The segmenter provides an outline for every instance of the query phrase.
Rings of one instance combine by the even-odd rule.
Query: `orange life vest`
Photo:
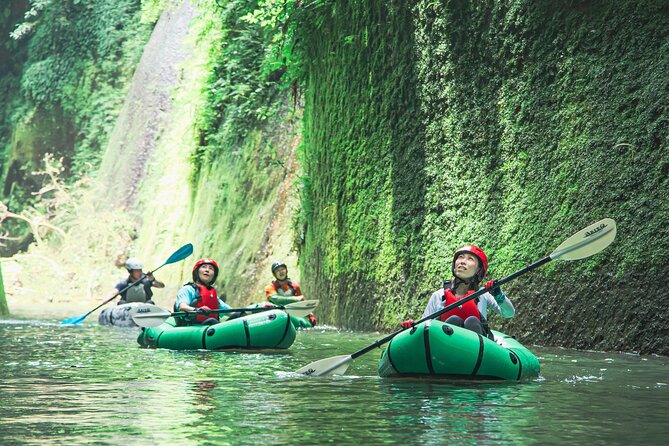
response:
[[[289,289],[292,296],[297,296],[298,292],[297,288],[293,285],[293,283],[289,278],[287,281],[288,290],[285,290],[279,282],[278,280],[273,281],[272,284],[277,292],[277,293],[282,294],[283,291],[288,291]]]
[[[442,314],[441,313],[440,320],[444,321],[449,317],[455,315],[460,316],[464,322],[468,317],[473,316],[480,320],[481,318],[477,305],[474,299],[472,299],[449,311]],[[465,296],[459,298],[454,295],[450,288],[446,288],[444,292],[444,301],[445,307],[459,301],[465,297],[475,292],[474,290],[469,290]]]

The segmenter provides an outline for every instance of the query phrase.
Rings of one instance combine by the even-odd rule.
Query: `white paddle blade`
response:
[[[614,220],[609,218],[605,218],[583,229],[566,240],[550,254],[551,259],[576,260],[585,258],[598,253],[610,245],[613,241],[616,235],[616,224]]]
[[[159,307],[148,304],[146,305],[136,306],[130,310],[130,315],[136,324],[141,327],[155,327],[160,325],[165,322],[166,319],[171,316],[171,312]]]
[[[284,311],[288,312],[290,315],[298,317],[303,317],[307,316],[312,313],[314,308],[316,308],[319,302],[318,300],[307,300],[303,301],[299,301],[294,303],[288,304],[284,306]]]
[[[351,355],[342,355],[319,360],[311,363],[297,370],[296,372],[308,376],[321,376],[340,375],[345,373],[353,359]]]

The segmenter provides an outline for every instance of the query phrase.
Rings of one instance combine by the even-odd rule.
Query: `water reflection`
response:
[[[443,444],[444,437],[462,444],[470,442],[478,444],[495,444],[504,440],[514,440],[505,434],[505,423],[517,411],[526,407],[524,403],[516,401],[519,385],[503,383],[494,383],[450,382],[410,378],[408,379],[380,380],[379,386],[388,396],[383,404],[388,414],[392,416],[391,421],[398,429],[406,432],[422,444]]]

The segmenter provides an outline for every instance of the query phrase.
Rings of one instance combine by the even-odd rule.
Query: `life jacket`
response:
[[[445,322],[447,318],[454,315],[459,316],[464,322],[468,317],[473,316],[480,320],[482,319],[475,299],[472,299],[449,311],[442,314],[441,313],[440,320]],[[444,288],[444,296],[443,298],[445,307],[457,302],[475,292],[474,290],[469,290],[465,296],[459,298],[455,296],[450,288]]]
[[[128,280],[126,280],[125,286],[132,285],[129,289],[124,292],[122,296],[126,303],[134,302],[138,302],[143,303],[147,301],[151,298],[153,294],[150,289],[150,286],[148,292],[145,279],[142,279],[141,283],[135,285]]]
[[[273,281],[272,284],[280,296],[296,296],[298,295],[297,291],[295,287],[290,279],[288,279],[287,284],[289,288],[288,290],[284,290],[282,286],[279,282],[278,280]]]
[[[196,308],[200,308],[206,306],[213,310],[219,309],[219,305],[217,293],[215,288],[204,285],[199,285],[192,282],[188,284],[197,289]],[[196,315],[196,322],[201,323],[210,318],[214,318],[219,320],[219,313],[213,313],[208,315]]]

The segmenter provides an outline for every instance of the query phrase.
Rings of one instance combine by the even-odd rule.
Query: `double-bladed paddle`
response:
[[[215,314],[241,312],[262,312],[277,309],[284,311],[293,316],[302,317],[309,315],[318,304],[318,300],[306,300],[296,302],[282,306],[260,307],[210,310],[201,312],[195,311],[186,311],[172,312],[156,306],[148,304],[134,307],[130,310],[130,314],[134,322],[141,327],[155,327],[163,323],[169,316],[178,316],[202,314],[204,315]]]
[[[561,244],[548,256],[508,276],[495,281],[497,286],[502,285],[544,264],[556,259],[567,260],[579,260],[597,254],[611,244],[616,234],[616,222],[608,217],[585,228],[568,238]],[[345,373],[351,362],[358,357],[388,342],[400,333],[410,328],[403,328],[350,355],[343,355],[327,358],[313,362],[297,370],[296,373],[312,376],[325,376]],[[411,327],[430,319],[433,319],[485,293],[487,289],[483,287],[475,292],[452,304],[413,323]]]
[[[144,278],[158,270],[166,265],[180,261],[191,255],[193,251],[193,247],[191,243],[188,243],[180,248],[171,255],[164,263],[154,270],[142,275],[138,280],[130,284],[118,292],[84,315],[71,317],[62,321],[61,324],[68,325],[78,325],[82,323],[85,318],[99,308],[108,303],[132,287],[140,284]]]

